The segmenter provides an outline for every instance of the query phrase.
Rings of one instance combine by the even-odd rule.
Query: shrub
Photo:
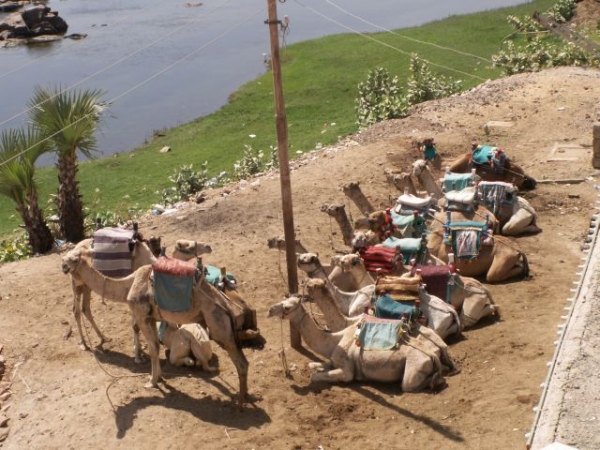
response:
[[[398,83],[398,77],[391,77],[385,68],[380,67],[370,71],[366,82],[358,84],[358,96],[355,101],[357,116],[357,124],[359,128],[364,128],[381,121],[388,119],[398,118],[406,116],[408,107],[404,102]]]
[[[205,161],[202,165],[200,172],[195,172],[192,164],[188,165],[183,165],[168,179],[175,185],[171,187],[164,189],[162,193],[162,200],[167,205],[172,205],[181,200],[188,200],[192,195],[201,191],[205,188],[208,181],[208,161]]]
[[[31,254],[31,248],[28,244],[28,239],[25,233],[14,239],[8,239],[0,241],[0,262],[11,262],[29,258]]]

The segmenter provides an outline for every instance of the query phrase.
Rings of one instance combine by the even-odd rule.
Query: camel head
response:
[[[336,255],[332,258],[331,262],[331,266],[335,266],[341,268],[343,272],[347,272],[357,265],[361,264],[361,259],[358,253],[352,253],[345,255]]]
[[[208,254],[212,253],[212,249],[210,245],[206,243],[199,243],[196,241],[184,239],[180,239],[176,241],[176,242],[174,251],[172,257],[180,260],[187,261],[195,258],[204,254]]]
[[[282,319],[288,318],[289,314],[299,308],[302,302],[301,298],[297,296],[292,296],[276,304],[271,307],[268,311],[267,317],[270,318],[274,317],[278,317]]]
[[[317,254],[313,253],[297,253],[296,256],[297,264],[299,269],[308,273],[312,272],[318,269],[321,265]]]
[[[62,263],[61,268],[64,274],[71,274],[75,272],[79,266],[82,260],[81,249],[76,248],[66,253],[62,258]]]
[[[370,231],[365,232],[359,231],[355,232],[354,237],[352,241],[352,247],[354,251],[358,251],[360,249],[371,245],[375,245],[380,243],[377,233]]]
[[[269,249],[275,249],[282,250],[282,251],[286,249],[286,246],[285,239],[281,237],[272,237],[267,240],[267,245]]]
[[[413,173],[414,176],[419,177],[424,170],[426,170],[427,165],[427,161],[423,159],[420,159],[415,161],[412,165]]]

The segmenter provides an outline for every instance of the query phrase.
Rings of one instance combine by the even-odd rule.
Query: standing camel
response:
[[[81,320],[82,313],[87,319],[97,335],[101,339],[97,347],[101,349],[104,343],[109,340],[103,334],[95,322],[90,307],[92,290],[90,286],[75,275],[71,275],[71,283],[73,294],[73,311],[80,339],[80,345],[83,350],[89,350],[89,346],[85,340]],[[152,251],[146,242],[139,239],[135,241],[134,251],[131,254],[131,260],[132,272],[141,266],[153,263],[156,259]],[[93,239],[89,238],[82,241],[77,244],[72,251],[77,251],[86,264],[92,267],[94,258]],[[93,291],[104,299],[124,302],[127,294],[119,292],[120,297],[115,297],[110,295],[102,289]],[[197,243],[195,251],[199,254],[209,254],[212,250],[209,244],[203,243]],[[137,333],[134,332],[134,344],[135,348],[136,362],[142,362],[139,346],[137,339]]]
[[[139,268],[130,276],[119,279],[105,277],[89,265],[83,264],[80,252],[69,252],[63,259],[62,270],[77,277],[82,280],[95,291],[110,292],[116,298],[126,298],[134,322],[147,340],[151,364],[151,378],[145,387],[157,387],[162,375],[159,357],[160,344],[156,322],[161,321],[179,325],[198,322],[210,330],[210,339],[215,341],[228,353],[236,368],[239,380],[239,392],[238,407],[242,408],[248,391],[247,378],[249,364],[243,352],[234,327],[234,317],[223,294],[202,277],[194,286],[189,308],[179,312],[171,312],[160,308],[156,302],[151,276],[153,269],[152,265],[146,265]],[[180,261],[189,269],[189,265]]]

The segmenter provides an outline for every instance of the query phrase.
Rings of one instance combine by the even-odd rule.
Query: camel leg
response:
[[[82,287],[82,302],[81,306],[82,312],[90,324],[100,340],[99,344],[97,346],[98,349],[102,349],[104,343],[109,341],[103,334],[95,322],[91,310],[91,290],[88,286],[84,285]]]
[[[311,382],[320,382],[320,381],[332,383],[339,382],[349,382],[353,381],[355,377],[354,368],[354,363],[348,354],[347,351],[339,347],[332,353],[331,362],[333,369],[320,372],[313,373],[311,377]]]
[[[540,231],[539,227],[535,224],[534,218],[531,213],[523,208],[516,213],[511,218],[502,228],[502,235],[512,236],[520,234],[529,233],[535,233]]]
[[[520,261],[520,255],[514,255],[516,256],[501,260],[496,255],[494,258],[486,276],[486,281],[489,283],[500,282],[514,277],[523,276],[524,268]]]
[[[155,319],[148,315],[144,315],[141,320],[136,320],[137,323],[148,344],[148,350],[151,362],[151,372],[150,381],[144,386],[147,388],[158,387],[158,383],[159,379],[162,379],[162,371],[159,359],[159,350],[160,346]],[[132,315],[135,315],[133,309],[132,307]]]
[[[417,392],[429,386],[434,386],[439,383],[438,379],[441,375],[434,364],[433,358],[420,350],[415,348],[408,348],[404,372],[401,385],[403,392]]]
[[[201,366],[204,371],[209,372],[217,372],[220,370],[216,367],[210,366],[209,362],[212,357],[212,351],[210,348],[210,342],[198,342],[195,340],[191,340],[191,351],[196,359],[196,365]]]
[[[81,299],[83,290],[83,286],[79,285],[76,285],[74,280],[72,278],[73,302],[73,312],[80,339],[79,345],[82,350],[89,350],[89,346],[87,344],[85,340],[81,320]]]
[[[131,317],[132,322],[132,326],[134,341],[134,360],[136,364],[144,363],[144,359],[141,353],[141,349],[139,337],[140,330],[136,322],[135,317]]]
[[[308,368],[312,370],[320,372],[327,371],[331,370],[333,368],[331,364],[327,363],[317,362],[311,362],[308,364]]]

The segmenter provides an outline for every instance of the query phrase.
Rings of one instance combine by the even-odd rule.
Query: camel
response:
[[[351,325],[358,323],[362,320],[363,316],[362,314],[353,317],[349,317],[342,314],[330,292],[326,289],[324,281],[319,279],[309,279],[306,285],[309,299],[314,301],[322,312],[328,327],[331,331],[336,332],[344,329]],[[454,369],[454,366],[448,353],[448,346],[438,334],[432,329],[419,323],[417,320],[410,324],[412,333],[417,334],[417,339],[424,338],[434,342],[440,349],[442,353],[442,360],[449,363],[448,365]]]
[[[448,267],[449,273],[449,287],[447,297],[441,299],[451,304],[458,313],[461,325],[465,328],[473,326],[481,319],[488,316],[493,315],[500,318],[500,309],[495,303],[489,290],[479,281],[473,278],[454,273]],[[375,281],[364,265],[361,258],[358,254],[351,254],[332,259],[332,265],[337,266],[341,270],[352,275],[355,280],[360,280],[364,283],[375,283]],[[412,273],[408,270],[402,275],[406,276]],[[427,278],[423,275],[425,284],[427,290]]]
[[[499,223],[498,229],[501,234],[509,236],[514,236],[522,234],[533,234],[543,231],[537,225],[537,214],[535,210],[525,198],[517,195],[517,187],[511,184],[500,182],[482,182],[478,184],[477,189],[479,200],[487,206],[493,212],[497,215]]]
[[[204,371],[211,372],[217,372],[218,368],[210,366],[209,362],[213,355],[208,332],[198,323],[175,326],[164,322],[160,322],[159,331],[159,338],[162,333],[161,342],[168,349],[166,353],[168,359],[171,364],[175,366],[201,366]]]
[[[333,267],[335,266],[323,264],[322,268],[331,281],[339,288],[343,290],[350,290],[355,289],[355,281],[351,275],[344,271]],[[271,238],[267,241],[269,248],[276,248],[284,252],[286,249],[285,239],[281,238]],[[298,240],[296,240],[296,254],[310,253],[306,247]]]
[[[475,188],[466,188],[461,191],[451,191],[445,194],[443,200],[438,203],[442,210],[435,213],[430,228],[431,231],[438,230],[449,224],[459,222],[481,222],[487,224],[487,229],[492,233],[497,232],[499,228],[499,221],[495,215],[484,205],[477,201]],[[464,198],[468,197],[467,203],[461,204],[465,209],[455,209],[449,208],[450,202],[458,197]]]
[[[239,293],[236,282],[229,279],[225,268],[221,266],[218,284],[219,289],[225,294],[226,299],[229,303],[230,309],[234,312],[235,318],[234,324],[238,337],[241,341],[249,341],[257,339],[260,335],[257,325],[256,318],[256,310],[251,308],[246,300]],[[189,261],[197,257],[197,243],[193,241],[178,240],[171,257],[183,261]]]
[[[529,267],[527,257],[517,246],[514,242],[505,237],[496,235],[493,239],[493,245],[482,245],[477,257],[471,260],[464,260],[457,257],[455,261],[456,268],[462,275],[471,277],[484,276],[488,283],[494,283],[504,281],[516,277],[529,278]],[[428,236],[428,245],[429,252],[447,264],[449,260],[447,255],[453,251],[444,241],[444,233],[441,229],[431,232]]]
[[[238,407],[242,409],[247,393],[247,377],[249,364],[242,350],[234,325],[235,318],[223,293],[209,283],[202,277],[194,285],[189,308],[179,312],[172,312],[159,308],[155,298],[152,280],[153,265],[146,265],[139,268],[132,274],[124,278],[117,279],[103,276],[90,265],[85,264],[80,252],[69,252],[63,259],[62,270],[82,280],[96,292],[109,292],[112,297],[121,299],[125,297],[134,322],[147,340],[151,364],[151,375],[146,387],[157,387],[162,374],[159,358],[160,345],[156,321],[163,321],[179,325],[191,323],[199,323],[209,328],[210,339],[218,343],[229,355],[237,370],[239,381],[239,392]],[[189,271],[190,264],[180,261],[180,265],[186,265]]]
[[[319,278],[325,281],[328,288],[338,304],[343,314],[350,316],[355,316],[363,312],[365,307],[371,305],[371,299],[374,293],[375,285],[369,285],[356,291],[343,291],[330,281],[317,255],[313,253],[305,253],[303,254],[297,254],[297,258],[298,268],[306,272],[309,278]]]
[[[308,366],[318,371],[311,375],[311,382],[350,382],[354,380],[368,380],[384,382],[401,382],[401,387],[404,392],[416,392],[427,388],[436,390],[445,386],[444,375],[452,369],[451,361],[446,367],[442,362],[440,348],[434,345],[432,341],[426,340],[419,342],[408,333],[404,333],[400,345],[388,350],[366,350],[356,345],[359,324],[353,324],[340,331],[332,333],[320,329],[309,315],[299,297],[290,297],[272,306],[268,312],[268,317],[276,317],[289,320],[299,329],[303,339],[312,350],[329,360],[329,363],[312,363]]]
[[[87,319],[100,340],[97,348],[102,349],[103,344],[108,341],[95,322],[90,308],[91,298],[91,289],[87,284],[75,276],[71,275],[71,283],[73,294],[73,310],[80,339],[80,347],[84,350],[89,350],[90,348],[85,340],[81,320],[82,313]],[[131,263],[133,271],[144,265],[153,263],[156,259],[147,242],[139,239],[135,241],[135,246],[131,256]],[[93,243],[93,237],[79,242],[72,251],[78,251],[82,257],[91,268],[94,254]],[[106,299],[124,302],[127,293],[120,293],[121,297],[116,298],[111,296],[102,289],[94,292]],[[199,254],[209,254],[212,250],[209,244],[203,243],[198,243],[196,252]],[[141,355],[137,338],[137,333],[134,333],[134,347],[136,362],[142,362]]]
[[[334,219],[335,219],[340,227],[345,245],[350,246],[353,238],[354,232],[353,227],[346,213],[345,209],[345,205],[324,205],[321,207],[321,211],[324,212]]]
[[[444,195],[441,187],[436,181],[428,166],[427,161],[422,159],[419,159],[413,163],[412,167],[412,171],[413,175],[419,182],[427,194],[439,200]]]
[[[335,292],[327,284],[326,280],[315,278],[308,281],[306,285],[309,296],[314,299],[322,310],[329,327],[334,331],[338,331],[341,326],[348,326],[349,320],[353,320],[358,316],[362,315],[365,310],[374,306],[374,297],[357,297],[356,304],[350,305],[355,307],[350,310],[348,314],[344,314],[344,304],[337,300],[337,292]],[[437,297],[428,294],[424,289],[419,290],[419,297],[421,301],[421,310],[430,327],[440,338],[444,339],[449,336],[460,332],[462,327],[457,312],[449,305]],[[342,316],[337,315],[325,304],[334,301]]]
[[[401,192],[413,195],[418,195],[412,179],[411,173],[405,172],[400,173],[387,167],[384,171],[387,181]]]
[[[456,173],[468,173],[471,169],[473,165],[481,179],[485,181],[500,181],[514,184],[520,190],[531,190],[535,188],[537,183],[535,179],[526,174],[524,170],[508,158],[506,160],[503,171],[500,174],[489,170],[487,166],[472,163],[471,152],[467,152],[453,160],[448,166],[449,171]]]

